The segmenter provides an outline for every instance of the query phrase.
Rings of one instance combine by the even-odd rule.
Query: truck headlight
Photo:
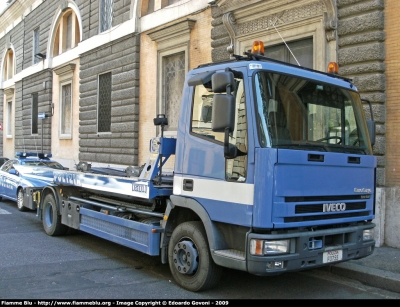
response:
[[[289,240],[266,240],[252,239],[250,242],[250,253],[254,255],[271,255],[284,254],[289,252],[289,248],[290,242]]]
[[[363,231],[363,241],[367,241],[375,239],[374,238],[374,229],[366,229],[364,230]]]

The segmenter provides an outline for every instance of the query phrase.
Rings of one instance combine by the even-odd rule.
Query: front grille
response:
[[[284,218],[284,222],[287,223],[301,222],[310,221],[322,220],[335,219],[343,218],[356,217],[368,216],[370,212],[353,212],[349,213],[331,214],[318,215],[308,216],[288,217]]]
[[[315,204],[311,205],[296,205],[295,208],[295,214],[319,213],[324,212],[323,209],[323,204]],[[346,210],[344,211],[361,210],[365,210],[366,208],[366,202],[354,202],[350,203],[346,203]]]
[[[371,195],[367,194],[362,194],[358,195],[347,195],[327,196],[303,196],[285,197],[285,202],[306,202],[325,201],[323,202],[332,201],[340,201],[351,200],[366,199],[370,199]]]

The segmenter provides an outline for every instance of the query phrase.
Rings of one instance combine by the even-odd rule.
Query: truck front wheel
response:
[[[59,213],[58,207],[55,200],[54,196],[51,194],[49,194],[44,198],[42,214],[43,227],[47,235],[53,236],[57,236],[65,234],[68,229],[69,228],[61,223],[61,216]]]
[[[211,256],[206,234],[202,223],[197,221],[192,221],[183,223],[176,227],[172,234],[169,244],[168,251],[168,259],[171,272],[175,280],[181,287],[194,292],[211,288],[215,286],[219,280],[222,274],[222,267],[215,264]]]

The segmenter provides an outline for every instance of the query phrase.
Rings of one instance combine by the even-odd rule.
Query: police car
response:
[[[6,161],[0,168],[0,200],[1,198],[12,200],[17,202],[17,206],[20,211],[24,211],[27,209],[24,205],[24,188],[29,187],[44,187],[52,184],[54,169],[66,169],[59,163],[50,159],[52,156],[51,154],[35,153],[17,152],[15,158]]]

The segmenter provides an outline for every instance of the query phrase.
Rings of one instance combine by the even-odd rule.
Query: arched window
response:
[[[10,47],[7,51],[4,62],[3,69],[3,81],[13,78],[14,74],[14,53],[12,49]]]
[[[142,0],[141,7],[141,15],[142,17],[146,15],[150,14],[156,11],[164,8],[173,4],[177,3],[182,0],[164,0],[157,2],[159,1],[151,0]]]
[[[68,9],[68,10],[64,12],[60,19],[56,29],[56,33],[54,41],[53,52],[53,57],[54,57],[75,47],[76,47],[79,42],[80,34],[79,26],[77,17],[75,13],[72,9]]]

